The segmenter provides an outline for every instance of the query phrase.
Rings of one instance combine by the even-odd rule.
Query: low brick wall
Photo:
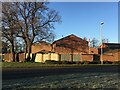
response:
[[[54,60],[59,61],[60,57],[59,56],[60,54],[53,53],[49,54],[51,53],[45,54],[38,53],[36,54],[32,54],[30,55],[32,60],[36,62],[45,62],[47,60]],[[120,52],[114,52],[116,53],[111,53],[103,54],[103,61],[112,61],[110,62],[120,61]],[[79,54],[80,56],[80,61],[83,62],[87,61],[92,62],[94,59],[97,60],[98,61],[101,59],[99,58],[98,58],[95,59],[95,56],[94,54]],[[16,54],[15,56],[17,59],[17,61],[22,62],[25,60],[25,53],[18,53],[20,54]],[[7,62],[12,62],[13,61],[12,56],[14,56],[10,53],[11,54],[4,54],[4,56],[3,60]],[[71,58],[67,59],[70,60],[70,59]]]
[[[4,61],[8,62],[12,62],[13,60],[12,56],[13,58],[13,54],[11,53],[9,54],[4,54]]]
[[[108,53],[103,55],[103,60],[105,61],[109,61],[113,62],[116,61],[120,61],[120,52],[117,52],[113,53]]]
[[[16,61],[21,62],[25,60],[25,53],[18,53],[20,54],[15,54]],[[2,59],[6,62],[12,62],[13,60],[12,56],[13,58],[13,54],[11,53],[9,54],[4,54],[4,59]]]
[[[36,54],[33,55],[33,54],[30,55],[32,60],[33,58],[35,62],[45,62],[47,60],[54,60],[59,61],[59,54],[53,53],[49,54],[51,53],[45,54],[38,53]],[[93,55],[91,54],[83,54],[81,55],[79,54],[81,58],[80,61],[89,61],[89,62],[93,61]],[[25,60],[25,53],[19,53],[18,56],[17,61],[22,62]],[[4,61],[9,62],[13,61],[12,60],[12,54],[5,54],[4,57]],[[27,58],[27,53],[26,56]],[[34,55],[34,59],[33,57]]]
[[[19,56],[19,61],[21,62],[25,61],[25,53],[20,53]]]
[[[82,54],[81,57],[82,61],[81,59],[82,62],[87,61],[92,62],[93,60],[93,54]]]

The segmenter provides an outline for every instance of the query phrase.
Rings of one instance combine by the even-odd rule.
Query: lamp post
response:
[[[100,27],[100,36],[101,46],[100,44],[101,48],[101,52],[100,59],[102,65],[103,63],[103,56],[102,43],[102,25],[105,23],[101,22]]]

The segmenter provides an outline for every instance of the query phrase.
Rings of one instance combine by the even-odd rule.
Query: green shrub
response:
[[[62,64],[71,64],[71,62],[69,61],[62,61]]]
[[[83,64],[83,62],[77,61],[76,64]]]
[[[112,64],[114,62],[108,61],[103,61],[103,64]]]
[[[45,63],[48,64],[58,64],[58,61],[52,60],[46,60]]]
[[[120,66],[120,61],[114,61],[113,64],[119,64]]]
[[[84,61],[84,64],[89,64],[89,61]]]
[[[73,62],[70,63],[75,64],[77,63],[73,61]]]
[[[62,64],[76,64],[76,62],[66,61],[61,61]]]
[[[89,64],[98,64],[98,62],[92,61],[94,62],[89,62]]]

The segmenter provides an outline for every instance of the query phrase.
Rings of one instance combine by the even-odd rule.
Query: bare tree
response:
[[[90,43],[91,47],[97,48],[98,47],[98,43],[99,41],[95,38],[93,38]]]
[[[87,38],[85,37],[82,39],[87,41]]]
[[[13,53],[13,61],[15,61],[15,57],[14,44],[14,40],[16,37],[16,33],[17,33],[15,29],[16,27],[14,19],[14,13],[16,12],[14,12],[12,7],[10,6],[13,4],[6,3],[2,3],[2,34],[3,38],[7,39],[7,41],[9,41],[11,45],[12,50],[11,51],[12,55]]]
[[[5,42],[7,41],[2,39],[2,41],[1,39],[2,44],[1,48],[2,50],[3,55],[5,53],[9,53],[9,42]]]
[[[15,28],[18,33],[17,36],[23,38],[23,39],[25,43],[25,48],[26,46],[25,50],[26,52],[24,53],[28,53],[27,60],[28,62],[30,59],[31,47],[33,43],[40,41],[48,41],[54,38],[54,32],[53,34],[54,24],[56,22],[60,22],[60,17],[56,11],[54,10],[52,10],[47,7],[47,3],[43,2],[14,2],[12,3],[8,2],[13,5],[11,6],[14,10],[17,13],[14,13],[14,17],[15,17],[14,19],[15,23],[16,21],[15,26],[17,26],[17,28]]]
[[[91,47],[98,48],[100,46],[101,42],[95,38],[93,38],[90,43],[91,45]],[[109,41],[109,39],[105,38],[103,38],[102,41],[102,43],[108,43]]]
[[[15,41],[15,46],[14,50],[15,48],[15,53],[19,53],[25,51],[23,50],[24,48],[24,43],[22,39],[22,38],[17,37]]]
[[[102,43],[108,43],[109,41],[109,39],[105,38],[103,40],[102,38]]]

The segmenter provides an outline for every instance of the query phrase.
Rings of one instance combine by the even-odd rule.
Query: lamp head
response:
[[[101,25],[105,24],[103,23],[105,22],[101,22]]]

